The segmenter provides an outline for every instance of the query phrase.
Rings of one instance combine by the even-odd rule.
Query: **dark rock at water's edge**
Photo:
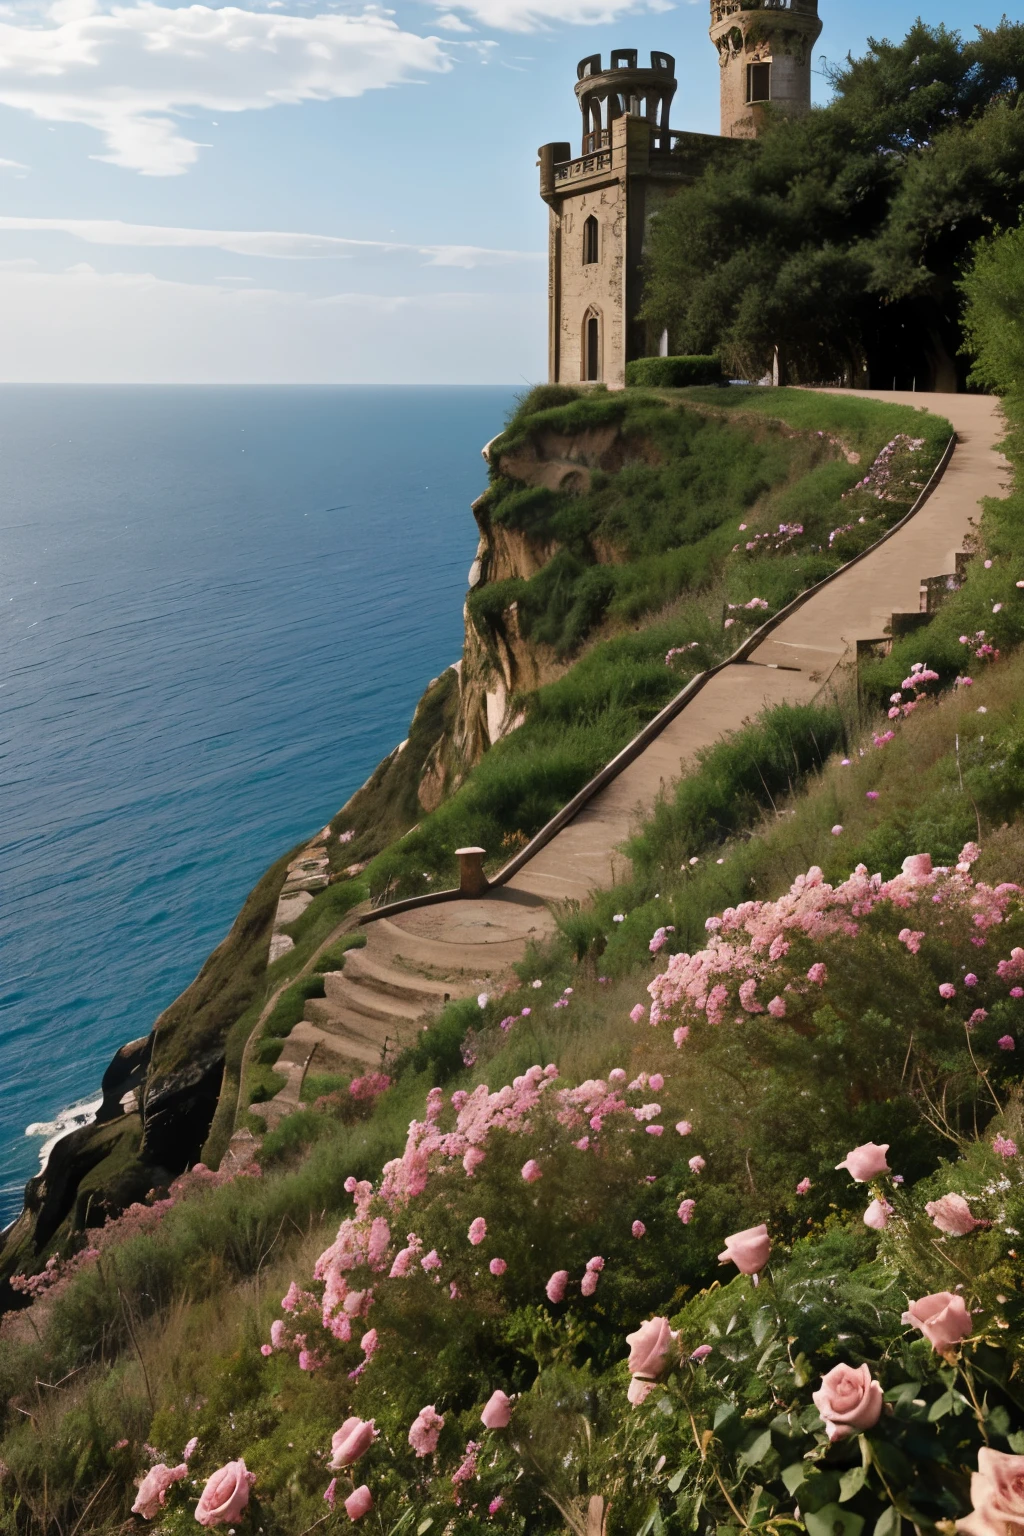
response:
[[[3,1236],[0,1252],[0,1310],[23,1306],[26,1299],[9,1289],[10,1275],[36,1272],[51,1252],[75,1249],[84,1234],[171,1181],[198,1160],[213,1117],[222,1078],[226,1036],[265,982],[272,924],[288,858],[278,860],[250,893],[228,935],[207,959],[195,980],[157,1019],[150,1034],[119,1047],[102,1077],[102,1101],[94,1121],[61,1137],[52,1148],[45,1169],[27,1182],[23,1212]]]

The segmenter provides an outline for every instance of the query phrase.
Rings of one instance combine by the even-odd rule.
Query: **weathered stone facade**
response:
[[[721,132],[724,137],[756,138],[766,104],[793,115],[809,112],[811,103],[810,82],[812,48],[823,28],[817,13],[817,0],[712,0],[711,39],[718,51],[721,74]]]
[[[637,50],[613,50],[606,70],[599,54],[579,61],[575,90],[582,117],[582,154],[574,159],[569,142],[552,142],[539,149],[540,191],[549,208],[549,381],[567,383],[602,381],[610,387],[623,387],[627,361],[657,352],[664,339],[651,334],[640,316],[645,233],[660,204],[697,178],[725,142],[756,137],[767,102],[790,113],[810,110],[810,52],[821,30],[816,0],[712,0],[711,36],[721,61],[721,137],[670,130],[669,113],[676,86],[673,57],[653,51],[648,68],[638,67]]]

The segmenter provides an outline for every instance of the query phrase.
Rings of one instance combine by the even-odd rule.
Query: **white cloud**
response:
[[[371,6],[356,14],[283,15],[199,4],[171,7],[141,0],[101,13],[94,0],[58,0],[41,23],[0,20],[0,104],[26,111],[45,121],[88,125],[104,137],[107,152],[97,158],[150,175],[180,175],[197,159],[202,143],[184,132],[179,116],[191,109],[232,112],[352,96],[448,70],[451,66],[439,39],[403,31],[390,16]]]
[[[5,342],[0,358],[0,377],[4,382],[447,383],[507,383],[544,376],[546,311],[541,284],[536,294],[494,296],[457,292],[426,296],[387,296],[349,292],[318,298],[272,290],[170,282],[148,274],[100,274],[84,262],[63,273],[0,270],[0,326]]]
[[[448,31],[456,33],[469,33],[472,29],[459,17],[449,12],[445,12],[438,16],[437,25]]]
[[[626,15],[642,13],[661,13],[675,8],[671,0],[435,0],[445,13],[456,11],[464,12],[485,27],[520,33],[548,30],[554,24],[593,26],[609,24]]]
[[[115,220],[0,216],[0,232],[66,233],[92,244],[118,247],[219,249],[237,255],[285,259],[348,258],[361,253],[411,253],[425,257],[427,266],[471,268],[545,260],[544,253],[502,250],[450,244],[420,244],[367,240],[285,231],[230,231],[133,224]]]

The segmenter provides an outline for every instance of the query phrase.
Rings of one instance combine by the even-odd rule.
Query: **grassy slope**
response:
[[[158,1403],[179,1396],[184,1382],[211,1389],[211,1362],[226,1381],[238,1346],[266,1323],[266,1295],[253,1276],[284,1275],[319,1245],[346,1203],[340,1184],[346,1172],[371,1178],[402,1143],[406,1123],[434,1081],[503,1081],[532,1060],[557,1059],[566,1075],[578,1078],[607,1069],[609,1046],[644,1062],[649,1041],[622,1021],[651,970],[646,941],[657,922],[675,922],[681,944],[701,931],[706,913],[752,893],[773,894],[813,859],[844,874],[860,852],[884,866],[932,838],[938,853],[976,825],[1012,820],[1020,801],[1013,745],[1020,733],[1017,664],[994,671],[969,702],[962,697],[904,725],[899,741],[844,770],[821,761],[850,725],[826,713],[773,719],[760,749],[742,743],[733,759],[708,762],[704,800],[692,791],[674,833],[701,856],[685,873],[659,859],[660,833],[645,857],[639,849],[637,881],[600,899],[593,914],[567,919],[563,939],[530,964],[549,989],[570,980],[576,990],[572,1009],[560,1015],[535,1008],[531,1022],[507,1037],[490,1027],[480,1036],[478,1013],[454,1009],[433,1028],[400,1083],[365,1123],[342,1125],[326,1114],[296,1116],[275,1141],[280,1163],[261,1184],[229,1188],[172,1213],[160,1235],[127,1244],[110,1268],[79,1281],[56,1311],[46,1346],[5,1346],[0,1362],[12,1390],[29,1369],[59,1373],[93,1357],[97,1337],[116,1368],[97,1377],[85,1371],[69,1402],[49,1403],[41,1417],[43,1450],[28,1456],[28,1469],[45,1461],[52,1473],[81,1454],[80,1407],[95,1415],[114,1444],[117,1425],[140,1437],[149,1418],[147,1388],[131,1356],[125,1309],[145,1331],[149,1388]],[[722,842],[762,809],[751,764],[772,790],[784,789],[787,756],[794,748],[812,773],[812,789],[748,841]],[[297,951],[274,970],[292,975],[362,893],[354,881],[319,897],[296,927]],[[991,841],[987,856],[1001,878],[1012,877],[1024,861],[1014,825]],[[94,1438],[79,1483],[89,1488],[98,1476],[122,1477]],[[723,824],[721,786],[726,770],[746,789],[742,815]],[[459,1046],[469,1024],[477,1026],[478,1067],[463,1074]],[[949,754],[950,739],[960,730],[962,768],[970,753],[964,794]],[[873,809],[861,798],[868,779],[884,793]],[[993,528],[993,539],[1003,537],[1017,511],[1010,507]],[[532,989],[502,1002],[502,1009],[537,1001]],[[316,1143],[298,1168],[289,1161],[310,1142]],[[259,1422],[279,1411],[266,1403],[254,1411]],[[78,1493],[52,1494],[81,1510]],[[838,818],[847,829],[839,841],[828,830]],[[987,697],[989,717],[977,716],[978,703]],[[626,922],[612,924],[612,911],[626,911]]]
[[[525,519],[534,535],[562,540],[577,574],[553,561],[528,583],[500,583],[499,606],[515,599],[525,613],[533,600],[564,639],[567,624],[578,644],[582,583],[611,583],[605,604],[586,611],[608,637],[595,641],[565,677],[523,698],[524,724],[492,748],[456,795],[373,861],[367,875],[374,898],[416,894],[428,887],[455,883],[454,847],[471,843],[488,848],[493,869],[520,847],[698,671],[732,651],[744,625],[722,629],[722,604],[764,598],[772,612],[867,545],[907,509],[949,440],[949,423],[922,411],[806,392],[703,389],[586,397],[513,420],[510,440],[549,430],[567,432],[615,418],[665,456],[661,466],[633,462],[587,497],[523,492],[497,476],[491,492],[490,516]],[[891,500],[880,504],[867,490],[840,500],[897,432],[925,438],[924,449],[904,462],[905,477]],[[780,550],[747,552],[742,542],[781,523],[803,523],[804,534]],[[594,537],[618,543],[632,558],[617,566],[597,565],[589,544]],[[485,586],[470,601],[485,632],[492,621],[493,590]],[[714,456],[720,471],[701,475],[692,465],[697,452]],[[851,466],[830,440],[839,438],[860,460]],[[672,647],[691,647],[668,668],[663,658]],[[848,523],[855,526],[828,546],[829,533]],[[704,519],[714,525],[694,539],[687,537]],[[741,617],[752,624],[765,616],[756,611]],[[500,469],[501,439],[492,450]],[[356,850],[364,845],[357,820]]]
[[[477,1036],[478,1066],[461,1072],[451,1057],[407,1074],[366,1123],[344,1125],[326,1115],[295,1116],[297,1137],[278,1137],[279,1164],[260,1183],[231,1186],[173,1212],[157,1236],[128,1242],[102,1272],[90,1271],[55,1310],[45,1348],[32,1342],[0,1350],[0,1367],[10,1392],[30,1369],[57,1376],[91,1358],[102,1333],[116,1368],[85,1372],[57,1403],[50,1397],[38,1409],[34,1439],[13,1422],[0,1452],[29,1483],[46,1463],[52,1498],[80,1511],[82,1498],[60,1479],[89,1442],[80,1488],[126,1476],[108,1448],[125,1434],[140,1439],[156,1434],[123,1310],[133,1314],[164,1439],[195,1418],[180,1405],[183,1393],[234,1406],[234,1429],[223,1432],[236,1448],[273,1437],[275,1453],[299,1471],[323,1438],[326,1403],[315,1383],[301,1381],[279,1400],[277,1379],[248,1364],[288,1279],[308,1267],[347,1204],[341,1185],[347,1174],[372,1178],[403,1141],[405,1125],[431,1083],[447,1078],[448,1087],[508,1081],[532,1061],[554,1060],[572,1081],[605,1072],[613,1059],[633,1070],[660,1065],[666,1041],[625,1018],[653,970],[646,944],[654,923],[676,920],[679,945],[702,929],[704,915],[752,894],[773,895],[816,860],[829,876],[844,876],[858,856],[880,848],[883,868],[891,869],[905,845],[919,848],[931,833],[938,853],[976,829],[979,815],[986,844],[982,872],[988,879],[1024,878],[1024,766],[1006,768],[1024,731],[1024,657],[991,672],[970,700],[958,695],[910,720],[883,750],[869,745],[844,769],[835,755],[747,841],[712,845],[721,864],[701,854],[697,867],[660,882],[658,897],[635,886],[607,894],[596,913],[607,944],[599,959],[590,948],[577,960],[571,932],[533,963],[546,1006],[531,985],[501,1000],[497,1013],[532,1004],[533,1014],[506,1036],[489,1023]],[[688,1056],[686,1111],[723,1130],[710,1136],[712,1154],[727,1164],[742,1061],[720,1059],[713,1042],[706,1055]],[[772,1118],[755,1145],[754,1166],[760,1167],[779,1138]],[[804,1141],[781,1158],[777,1182],[791,1186]],[[567,981],[575,987],[571,1008],[556,1013],[549,1004]],[[299,1144],[315,1130],[320,1138],[299,1166],[292,1162]],[[925,1172],[936,1153],[921,1144],[913,1171]],[[267,1530],[292,1530],[284,1505]],[[707,770],[709,798],[722,771],[721,760]],[[958,738],[965,783],[960,790],[954,745]],[[735,1213],[723,1204],[721,1220],[743,1214],[742,1197]],[[460,1034],[475,1010],[464,1010],[457,1021]],[[612,924],[612,909],[626,912],[625,923]],[[845,828],[840,839],[829,830],[838,818]],[[866,786],[879,790],[878,801],[865,800]]]

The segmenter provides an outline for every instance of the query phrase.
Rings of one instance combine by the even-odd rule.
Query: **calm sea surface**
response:
[[[23,1133],[93,1091],[114,1049],[147,1030],[225,933],[248,890],[278,854],[323,824],[400,738],[425,683],[460,654],[465,576],[477,542],[469,504],[486,483],[479,447],[501,427],[513,389],[11,387],[0,387],[0,1220],[16,1215],[43,1138]]]

